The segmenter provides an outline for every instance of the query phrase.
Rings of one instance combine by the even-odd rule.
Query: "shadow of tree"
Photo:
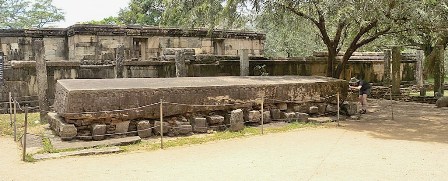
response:
[[[363,115],[359,121],[346,121],[344,124],[344,129],[355,131],[367,132],[372,136],[381,139],[387,139],[402,140],[428,142],[448,143],[448,109],[444,108],[436,108],[435,105],[415,103],[405,102],[393,102],[394,118],[392,121],[392,109],[390,105],[390,101],[384,100],[369,100],[370,104],[369,109],[370,113]]]

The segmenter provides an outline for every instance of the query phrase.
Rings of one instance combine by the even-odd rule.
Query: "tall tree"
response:
[[[153,25],[159,25],[161,18],[162,14],[165,10],[166,9],[163,4],[161,0],[131,0],[128,5],[128,7],[121,9],[118,16],[118,20],[124,24],[132,24]]]
[[[318,30],[318,35],[328,51],[328,61],[327,76],[339,77],[342,72],[345,68],[349,59],[356,50],[376,40],[382,36],[399,31],[403,28],[403,23],[407,22],[409,14],[412,12],[415,1],[409,0],[361,0],[357,1],[351,0],[233,0],[229,1],[219,0],[197,0],[195,6],[199,7],[205,4],[211,4],[215,3],[226,4],[223,13],[216,13],[213,15],[232,15],[226,17],[226,21],[232,20],[233,14],[243,14],[248,12],[241,11],[242,7],[252,7],[256,9],[259,14],[272,16],[276,19],[281,20],[286,17],[292,17],[308,21],[314,27]],[[341,63],[336,61],[336,57],[342,50],[344,50]],[[174,1],[166,1],[174,7],[183,7],[178,5]],[[193,19],[198,17],[190,16]]]
[[[418,47],[424,51],[425,57],[425,69],[424,73],[425,77],[432,75],[435,62],[439,60],[438,58],[437,51],[433,51],[436,46],[442,46],[445,50],[448,45],[448,2],[445,0],[424,0],[412,15],[411,22],[413,23],[409,23],[410,30],[403,33],[397,34],[397,36],[402,43],[404,44]]]
[[[0,28],[8,28],[12,29],[25,28],[40,28],[51,23],[60,21],[65,19],[62,10],[52,5],[52,0],[36,0],[32,1],[26,0],[0,0]]]

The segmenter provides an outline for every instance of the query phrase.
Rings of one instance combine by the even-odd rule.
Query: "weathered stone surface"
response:
[[[197,133],[207,133],[208,129],[207,119],[202,117],[197,117],[193,118],[193,131]]]
[[[93,140],[99,141],[97,140],[103,140],[105,138],[106,130],[106,125],[104,124],[95,124],[93,125],[92,126],[92,132],[91,130]]]
[[[246,121],[252,123],[259,123],[261,120],[261,115],[260,111],[252,110],[254,111],[248,111],[247,113],[247,117]]]
[[[187,135],[191,133],[192,131],[193,133],[193,127],[190,125],[180,125],[179,128],[178,133],[179,131],[179,134],[183,135]]]
[[[282,111],[281,113],[280,109],[271,109],[270,112],[272,119],[275,120],[281,119],[281,115]]]
[[[305,113],[296,112],[296,116],[298,120],[298,121],[305,122],[309,122],[309,114]]]
[[[277,108],[282,111],[286,111],[288,108],[287,103],[279,103],[278,105],[277,103]]]
[[[358,106],[356,102],[347,102],[347,101],[343,103],[341,107],[341,112],[346,115],[350,116],[355,115],[358,113]]]
[[[334,105],[330,104],[326,106],[326,112],[333,113],[337,113],[338,109],[337,105]]]
[[[296,121],[297,120],[296,113],[292,112],[287,112],[285,113],[284,114],[285,118],[283,119],[286,119],[287,123],[288,122]]]
[[[311,106],[309,109],[309,113],[311,114],[315,114],[319,113],[319,108],[316,106]]]
[[[158,135],[160,135],[161,125],[160,121],[155,121],[154,126],[154,132]],[[170,128],[169,124],[167,122],[163,122],[163,131],[164,135],[166,132],[167,134]]]
[[[35,160],[39,160],[50,159],[65,157],[70,156],[82,156],[89,155],[108,154],[120,152],[120,148],[115,146],[113,147],[97,148],[93,148],[81,150],[71,151],[66,152],[54,153],[37,154],[32,156]]]
[[[272,122],[271,113],[270,111],[264,111],[263,114],[263,121],[264,123],[268,123]]]
[[[448,107],[448,97],[443,97],[439,98],[436,102],[436,105],[438,108],[443,107]]]
[[[327,106],[326,104],[320,104],[316,107],[318,107],[318,114],[325,114]]]
[[[63,118],[58,115],[58,114],[50,112],[50,113],[46,114],[48,115],[47,118],[50,124],[50,126],[57,134],[59,136],[64,140],[70,140],[76,137],[77,135],[77,128],[72,124],[68,124],[64,122]]]
[[[296,105],[293,107],[293,111],[298,112],[300,112],[302,110],[302,106]]]
[[[220,124],[224,122],[224,117],[219,115],[214,115],[210,116],[207,116],[207,120],[208,124],[212,125],[215,124]]]
[[[239,131],[244,129],[244,115],[243,110],[239,109],[232,111],[230,117],[230,126],[229,130],[232,131]]]
[[[142,138],[146,138],[152,136],[152,130],[151,125],[149,121],[139,121],[137,125],[138,136]]]
[[[73,149],[88,148],[102,146],[123,146],[137,143],[141,141],[141,138],[137,136],[129,136],[127,137],[121,137],[108,139],[97,141],[80,141],[76,140],[70,141],[62,141],[56,137],[51,137],[49,138],[52,144],[54,149],[60,150],[67,149]]]
[[[124,121],[120,122],[114,123],[115,127],[116,125],[115,134],[121,135],[119,134],[124,134],[128,132],[129,125],[130,121]]]
[[[131,109],[156,103],[163,97],[164,101],[178,103],[199,105],[206,104],[219,105],[211,107],[200,107],[190,108],[185,106],[168,104],[164,105],[164,110],[167,110],[164,116],[171,116],[193,111],[208,111],[243,108],[247,107],[250,105],[241,104],[233,106],[224,106],[230,102],[239,101],[251,103],[262,95],[267,93],[271,94],[270,98],[281,100],[289,100],[294,97],[296,101],[301,101],[316,94],[324,96],[331,95],[336,91],[341,91],[345,90],[348,82],[341,80],[323,77],[273,76],[261,76],[257,77],[196,77],[174,78],[128,79],[70,79],[58,80],[56,86],[56,94],[54,108],[60,115],[67,119],[98,119],[110,117],[129,120],[141,118],[156,119],[159,117],[159,106],[157,105],[136,109]],[[65,114],[68,113],[80,113],[82,112],[94,112],[91,114]],[[116,112],[100,112],[104,111],[121,110],[126,109],[129,110]],[[326,86],[313,86],[318,82]]]

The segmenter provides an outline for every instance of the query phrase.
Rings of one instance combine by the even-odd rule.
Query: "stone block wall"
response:
[[[173,28],[167,28],[132,26],[83,25],[74,25],[64,29],[36,29],[0,30],[0,51],[4,52],[5,56],[5,61],[17,60],[24,61],[34,60],[31,44],[36,39],[43,39],[45,47],[45,55],[47,60],[52,61],[68,60],[73,61],[85,61],[85,64],[102,64],[107,63],[111,64],[115,59],[118,46],[124,45],[125,60],[157,60],[161,55],[164,48],[190,48],[195,50],[196,54],[218,54],[217,48],[220,47],[219,55],[230,55],[234,56],[238,55],[238,50],[242,48],[251,50],[251,55],[256,56],[262,56],[263,52],[263,43],[265,39],[265,35],[256,32],[216,30],[210,33],[208,29],[194,29],[188,30]]]

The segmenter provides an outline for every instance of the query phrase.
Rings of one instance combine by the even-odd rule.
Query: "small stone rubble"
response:
[[[285,122],[302,122],[307,123],[321,116],[334,115],[337,113],[337,105],[329,103],[318,103],[318,105],[308,104],[304,105],[292,104],[266,104],[267,109],[262,112],[258,107],[238,109],[228,111],[210,112],[201,112],[176,116],[165,117],[163,123],[163,131],[164,135],[172,137],[177,136],[208,133],[211,131],[238,131],[243,130],[245,126],[256,126],[280,121]],[[93,124],[87,127],[76,128],[71,124],[64,124],[63,119],[55,113],[49,113],[48,117],[53,130],[57,130],[58,135],[64,140],[78,139],[85,140],[93,140],[97,141],[109,138],[122,137],[132,135],[138,136],[142,138],[148,138],[161,135],[161,124],[160,120],[142,119],[118,122],[113,121],[108,124]],[[357,106],[356,102],[343,102],[341,105],[341,114],[351,116],[357,114]],[[319,107],[324,107],[323,112],[319,112]],[[307,110],[302,112],[294,110]],[[263,116],[263,124],[262,121],[262,114]]]

